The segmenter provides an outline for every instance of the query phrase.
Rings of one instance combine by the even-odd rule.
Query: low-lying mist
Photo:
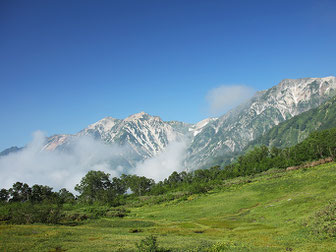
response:
[[[177,171],[183,171],[183,164],[185,157],[187,145],[185,141],[181,142],[173,142],[168,145],[162,152],[155,156],[151,158],[138,163],[134,170],[134,174],[154,179],[155,181],[159,181],[164,179],[168,177],[172,172]]]
[[[87,136],[83,136],[76,139],[67,151],[56,150],[52,151],[42,150],[46,142],[46,137],[42,132],[38,131],[34,133],[33,140],[22,150],[0,158],[0,188],[9,188],[17,181],[28,183],[29,185],[38,184],[47,185],[52,187],[56,190],[64,187],[73,192],[74,187],[89,170],[99,170],[109,173],[113,177],[119,176],[123,173],[128,174],[134,174],[151,178],[157,181],[161,180],[167,177],[174,171],[179,171],[183,170],[183,161],[185,157],[186,149],[186,142],[174,142],[170,144],[161,152],[152,158],[137,162],[133,167],[116,166],[115,163],[119,161],[121,157],[129,156],[130,150],[130,146],[122,146],[115,144],[107,144]]]

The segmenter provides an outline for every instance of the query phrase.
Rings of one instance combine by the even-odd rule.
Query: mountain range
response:
[[[47,138],[43,150],[50,151],[58,150],[63,151],[68,151],[77,139],[84,136],[90,136],[107,144],[115,144],[128,147],[129,151],[123,155],[115,166],[121,165],[132,167],[136,166],[137,162],[146,160],[163,152],[169,144],[176,142],[184,142],[186,147],[183,165],[186,169],[194,169],[207,167],[220,157],[229,159],[233,153],[242,151],[250,142],[262,136],[275,126],[305,112],[318,107],[336,94],[336,77],[317,78],[286,79],[268,90],[257,92],[251,99],[218,118],[207,118],[196,124],[192,124],[176,121],[163,121],[159,116],[152,116],[144,112],[137,113],[124,119],[118,119],[111,117],[106,117],[88,126],[76,134],[55,135]],[[1,154],[6,155],[11,152],[8,148]],[[20,151],[14,147],[12,151]]]
[[[214,162],[217,157],[230,158],[233,152],[241,152],[249,142],[268,132],[273,126],[320,105],[336,94],[336,77],[326,77],[324,78],[314,78],[286,79],[282,81],[277,85],[267,90],[258,92],[248,101],[215,120],[212,121],[202,128],[199,134],[195,136],[188,150],[187,163],[187,167],[206,167]]]

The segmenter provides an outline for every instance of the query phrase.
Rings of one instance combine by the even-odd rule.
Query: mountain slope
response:
[[[44,149],[49,150],[65,150],[72,147],[71,146],[78,138],[85,136],[90,136],[97,140],[101,141],[107,144],[116,144],[119,146],[127,146],[129,151],[123,157],[123,164],[128,163],[128,166],[135,166],[136,162],[152,157],[163,151],[170,143],[184,141],[189,134],[189,124],[175,121],[170,122],[166,122],[157,116],[152,116],[144,112],[139,112],[141,113],[134,114],[122,120],[109,117],[104,118],[95,123],[90,125],[86,128],[74,135],[57,135],[50,137]],[[113,166],[119,165],[118,163]]]
[[[194,138],[188,150],[187,167],[206,167],[210,164],[218,157],[230,157],[233,152],[239,152],[251,141],[265,133],[279,123],[320,105],[336,93],[336,77],[327,77],[324,78],[285,79],[277,85],[265,91],[258,92],[255,96],[245,103],[219,118],[207,124]]]
[[[328,129],[336,126],[336,96],[335,96],[317,108],[308,111],[301,114],[281,123],[270,130],[266,133],[250,143],[248,146],[261,145],[280,147],[286,147],[294,145],[303,140],[313,131],[318,130]]]
[[[19,151],[23,149],[23,147],[20,147],[15,146],[8,148],[4,150],[1,152],[0,153],[0,157],[3,156],[5,156],[11,153],[14,153]]]

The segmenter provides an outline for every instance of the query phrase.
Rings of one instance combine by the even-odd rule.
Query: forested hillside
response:
[[[300,142],[306,138],[312,132],[318,130],[322,130],[331,128],[336,126],[336,96],[334,97],[318,107],[310,110],[281,123],[270,130],[265,134],[253,141],[248,145],[248,149],[252,147],[250,146],[261,145],[280,147],[288,147],[296,144]]]

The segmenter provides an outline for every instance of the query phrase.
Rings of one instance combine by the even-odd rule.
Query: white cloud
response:
[[[31,186],[35,184],[39,184],[51,186],[56,190],[64,187],[73,192],[74,192],[74,187],[89,170],[99,170],[108,173],[113,177],[119,176],[123,173],[130,173],[148,177],[157,180],[163,179],[167,177],[174,171],[178,171],[182,169],[182,162],[185,154],[186,146],[185,142],[175,142],[168,145],[166,149],[154,157],[141,162],[137,163],[133,169],[115,165],[121,158],[129,156],[131,152],[129,147],[112,144],[106,144],[87,136],[79,137],[73,144],[69,150],[65,151],[56,150],[52,151],[42,150],[42,148],[45,144],[46,136],[39,131],[34,133],[33,141],[22,150],[0,158],[0,188],[9,188],[17,181],[27,183]]]
[[[45,137],[42,132],[35,132],[33,140],[28,146],[21,151],[14,153],[8,155],[0,158],[0,188],[9,188],[14,183],[18,181],[27,183],[30,185],[37,184],[41,184],[50,186],[57,190],[64,187],[72,191],[74,187],[89,170],[100,170],[109,173],[113,176],[119,176],[124,168],[111,170],[111,162],[120,157],[120,155],[126,151],[126,147],[122,147],[114,145],[108,145],[101,142],[97,141],[90,137],[81,137],[75,142],[70,151],[43,151],[42,148],[45,143]]]
[[[210,114],[214,116],[222,115],[229,110],[237,106],[252,97],[255,92],[254,88],[243,85],[223,85],[210,90],[206,96],[206,99],[208,103],[209,109]]]
[[[185,157],[186,151],[186,142],[183,141],[179,142],[174,142],[169,144],[162,152],[155,156],[151,158],[138,163],[134,171],[134,173],[141,176],[145,176],[153,179],[157,182],[166,178],[173,172],[176,171],[178,172],[183,170],[183,162]]]

